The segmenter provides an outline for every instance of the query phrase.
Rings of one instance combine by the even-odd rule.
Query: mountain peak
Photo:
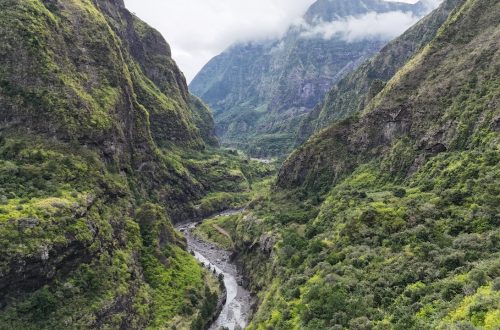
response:
[[[283,38],[269,42],[255,42],[251,46],[240,44],[229,48],[221,55],[211,60],[190,83],[190,90],[214,109],[218,134],[227,146],[240,148],[256,156],[283,155],[290,151],[300,119],[312,110],[333,85],[386,45],[388,41],[397,36],[417,21],[425,13],[423,3],[411,4],[378,0],[317,0],[303,16],[301,23],[293,26]]]
[[[331,22],[345,17],[362,15],[371,12],[383,13],[387,12],[396,11],[410,12],[420,16],[424,14],[424,7],[422,2],[411,4],[399,2],[391,2],[380,0],[319,0],[313,3],[304,16],[305,21],[310,24],[320,21],[326,21]]]

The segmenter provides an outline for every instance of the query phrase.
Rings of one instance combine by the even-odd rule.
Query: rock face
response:
[[[389,37],[377,36],[350,39],[341,33],[326,36],[319,32],[313,32],[329,24],[369,14],[404,12],[408,15],[421,16],[425,11],[425,6],[420,3],[413,5],[375,0],[364,0],[348,1],[344,0],[326,1],[321,0],[313,4],[304,16],[302,23],[291,27],[284,37],[278,40],[235,45],[209,62],[194,79],[190,86],[191,91],[205,101],[215,112],[218,133],[224,145],[241,148],[255,156],[283,155],[290,151],[301,117],[311,111],[330,89],[332,85],[373,55],[387,43]]]
[[[171,155],[175,151],[201,150],[208,144],[217,145],[211,114],[206,106],[189,93],[184,76],[171,58],[169,46],[159,33],[128,12],[122,0],[6,0],[0,2],[0,251],[0,328],[16,329],[23,328],[51,329],[84,328],[142,329],[148,327],[166,327],[180,312],[179,298],[191,293],[203,300],[206,294],[203,274],[194,260],[183,250],[184,244],[173,230],[169,217],[186,217],[187,204],[200,196],[203,188]],[[173,278],[185,279],[183,283],[172,287]],[[195,314],[200,305],[187,303]]]
[[[500,133],[498,127],[500,115],[500,2],[493,0],[457,1],[453,11],[445,8],[454,2],[445,2],[438,12],[449,11],[446,20],[423,20],[432,24],[440,21],[440,27],[427,29],[418,25],[415,31],[435,34],[385,82],[370,88],[370,75],[360,71],[360,80],[352,80],[332,93],[336,99],[355,95],[359,86],[361,94],[355,103],[367,102],[355,115],[333,123],[314,135],[284,162],[274,190],[247,210],[253,214],[233,225],[247,241],[258,242],[264,235],[277,237],[272,260],[268,260],[266,252],[255,249],[240,255],[251,279],[251,287],[264,286],[261,302],[248,329],[429,329],[498,328],[498,287],[499,251],[498,247],[500,200]],[[375,58],[375,62],[399,66],[388,54],[399,54],[392,46]],[[376,76],[383,73],[382,67],[372,67]],[[344,109],[333,105],[324,111]],[[400,39],[396,44],[405,45]]]
[[[432,40],[453,9],[464,1],[458,0],[448,0],[427,16],[399,37],[392,41],[372,58],[365,62],[334,85],[323,100],[309,113],[302,120],[297,137],[296,146],[300,146],[314,133],[332,124],[332,122],[344,119],[360,111],[384,88],[386,83],[394,76],[399,69]]]
[[[161,145],[174,141],[186,145],[194,146],[202,144],[200,131],[193,123],[194,112],[189,107],[190,99],[184,77],[171,58],[169,47],[160,34],[132,15],[123,6],[123,2],[95,1],[94,5],[75,2],[48,1],[35,3],[11,1],[3,1],[4,14],[1,53],[2,112],[0,119],[7,126],[17,125],[64,139],[103,146],[113,144],[118,149],[127,148],[131,145],[145,145],[152,142]],[[153,141],[148,141],[150,128]],[[29,24],[21,24],[27,20]]]
[[[389,154],[397,159],[399,163],[391,165],[394,171],[406,175],[412,172],[426,159],[441,152],[475,147],[493,130],[498,113],[498,84],[490,76],[498,71],[498,45],[494,40],[499,37],[500,30],[492,22],[494,14],[481,11],[490,5],[498,14],[498,4],[494,5],[489,1],[479,1],[474,5],[462,5],[462,10],[446,23],[429,43],[399,70],[381,91],[374,96],[360,115],[334,124],[314,136],[303,146],[291,155],[282,168],[277,183],[281,187],[295,187],[303,185],[314,187],[327,187],[353,171],[357,166],[377,157]],[[472,23],[474,11],[481,12],[477,25]]]

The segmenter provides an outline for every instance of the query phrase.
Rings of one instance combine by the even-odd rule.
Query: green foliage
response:
[[[157,41],[157,32],[135,19],[125,21],[92,2],[72,0],[58,6],[37,0],[5,1],[0,4],[0,22],[4,36],[0,51],[0,87],[3,129],[0,139],[0,329],[145,328],[199,329],[205,327],[216,306],[220,281],[203,269],[183,248],[185,243],[169,222],[207,215],[229,207],[249,207],[243,214],[211,219],[198,228],[196,234],[241,252],[239,259],[262,303],[249,329],[402,329],[499,328],[499,212],[498,61],[493,42],[483,42],[474,35],[496,42],[498,28],[488,28],[496,18],[492,0],[468,0],[438,34],[437,38],[387,84],[376,81],[370,90],[374,98],[363,116],[346,121],[314,138],[290,158],[280,174],[280,187],[295,187],[285,191],[271,186],[275,165],[244,158],[233,151],[204,149],[203,139],[212,143],[212,127],[206,107],[190,97],[170,57],[168,45]],[[411,127],[379,127],[378,112],[394,119],[392,110],[407,109],[411,99]],[[283,150],[290,141],[290,135],[273,133],[259,140],[257,153]],[[132,40],[122,40],[124,30],[130,22],[136,31]],[[147,46],[152,40],[163,51],[159,53]],[[126,46],[145,53],[138,56]],[[28,84],[23,77],[37,77]]]
[[[211,287],[205,285],[212,275],[201,267],[191,255],[175,246],[168,246],[160,252],[161,258],[150,248],[146,248],[143,252],[141,260],[147,281],[152,289],[152,296],[153,302],[151,314],[153,318],[149,324],[150,329],[177,327],[193,323],[203,328],[210,316],[214,312],[218,297],[219,287],[212,282]],[[184,316],[182,318],[176,317],[178,315]]]
[[[42,329],[91,328],[101,324],[111,328],[119,328],[124,322],[137,328],[156,328],[175,324],[187,328],[201,312],[206,323],[205,315],[214,309],[219,290],[219,283],[212,274],[203,270],[194,258],[180,248],[184,243],[174,230],[165,209],[155,204],[145,203],[137,208],[135,219],[130,219],[131,209],[137,202],[129,190],[130,176],[111,174],[95,152],[79,147],[70,147],[63,143],[47,141],[19,134],[2,136],[0,147],[0,193],[1,197],[0,232],[0,246],[3,252],[0,262],[0,273],[14,278],[2,299],[9,299],[8,305],[0,315],[0,329]],[[13,266],[17,260],[27,260],[35,265],[31,273],[35,289],[23,295],[16,294],[17,288],[22,288],[23,282]],[[127,314],[105,311],[116,308],[129,301],[130,305]],[[51,278],[44,273],[44,267],[55,269]],[[21,268],[22,273],[31,271]]]
[[[296,145],[304,143],[309,137],[332,124],[363,110],[372,99],[383,90],[387,83],[407,62],[427,45],[436,35],[441,27],[446,21],[449,15],[462,0],[448,0],[443,2],[441,6],[422,19],[416,24],[392,41],[373,57],[361,65],[334,85],[321,102],[317,105],[315,109],[306,115],[302,120],[297,138]]]
[[[285,156],[293,150],[302,119],[312,112],[318,112],[317,105],[332,86],[357,66],[384,47],[388,40],[381,38],[372,38],[368,40],[345,40],[337,34],[326,40],[318,35],[312,35],[304,39],[292,28],[282,39],[271,42],[235,45],[208,63],[195,78],[190,85],[192,91],[207,102],[213,108],[222,145],[242,150],[255,157]],[[387,81],[392,73],[419,49],[421,39],[428,40],[439,27],[434,27],[419,34],[414,32],[408,37],[393,45],[393,51],[364,71],[373,71],[375,77],[366,78],[358,84],[349,84],[349,96],[337,95],[332,99],[349,99],[336,109],[342,110],[344,115],[358,110],[359,101],[363,100],[371,82],[378,78]],[[315,17],[326,22],[341,17],[355,16],[373,12],[384,12],[389,9],[382,3],[374,1],[363,3],[358,2],[320,1],[312,4],[303,19],[312,25]],[[388,5],[394,10],[415,11],[421,14],[419,6],[398,3]],[[329,119],[320,118],[319,123],[329,124]],[[324,106],[329,108],[330,104]]]
[[[203,175],[189,168],[191,161],[178,155],[205,148],[203,140],[215,144],[209,109],[191,100],[182,74],[172,59],[168,45],[157,32],[119,6],[120,2],[7,0],[0,3],[0,102],[2,127],[0,139],[0,329],[117,329],[125,327],[134,329],[174,327],[188,329],[200,315],[204,327],[215,306],[219,291],[218,279],[204,271],[184,249],[184,240],[174,230],[169,218],[192,217],[195,201],[209,192],[216,194],[218,187],[201,186]],[[241,177],[242,187],[247,182],[240,170],[236,176]]]
[[[313,138],[289,158],[281,170],[274,190],[250,203],[250,211],[238,219],[233,239],[245,253],[241,260],[251,279],[251,287],[260,293],[260,306],[248,329],[496,329],[500,298],[496,289],[500,270],[499,266],[500,158],[498,123],[498,65],[493,64],[499,52],[493,41],[499,33],[492,11],[498,12],[499,4],[489,0],[469,0],[453,14],[434,40],[406,65],[371,102],[362,115],[330,127]],[[435,86],[443,87],[438,94]]]
[[[238,218],[238,215],[231,215],[229,216],[219,216],[211,219],[205,220],[194,230],[194,235],[202,239],[202,240],[211,242],[216,245],[222,248],[230,250],[234,247],[234,243],[232,240],[231,235],[234,235],[235,229],[235,222]]]
[[[262,192],[270,183],[270,179],[275,172],[275,163],[266,164],[256,160],[250,160],[230,150],[220,150],[208,149],[201,152],[182,153],[182,161],[195,179],[205,190],[205,194],[198,202],[196,206],[196,211],[203,217],[211,216],[216,213],[227,209],[244,207],[254,196]]]
[[[398,329],[447,328],[469,323],[476,327],[486,327],[495,320],[500,300],[491,288],[499,276],[498,251],[498,207],[500,203],[497,179],[500,175],[497,151],[475,150],[441,154],[435,157],[401,185],[394,187],[385,172],[380,172],[376,163],[361,168],[332,189],[316,217],[311,214],[305,227],[300,217],[294,216],[282,223],[279,213],[263,208],[264,200],[253,206],[252,213],[264,222],[258,225],[262,229],[252,234],[257,237],[270,228],[281,236],[273,262],[273,273],[279,275],[275,279],[279,294],[267,287],[263,302],[250,329],[269,326],[279,329],[381,328],[388,327]],[[274,208],[290,212],[291,206],[274,196],[269,199]],[[262,277],[269,279],[270,273],[261,272],[253,275],[260,283]],[[481,307],[471,307],[476,296]],[[458,199],[453,191],[463,191]],[[244,234],[236,232],[233,237]],[[434,184],[430,189],[429,180]]]

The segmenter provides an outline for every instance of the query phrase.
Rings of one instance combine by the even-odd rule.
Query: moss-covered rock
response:
[[[296,146],[302,145],[312,135],[329,126],[334,122],[347,118],[360,111],[384,88],[386,83],[396,74],[399,69],[403,66],[435,37],[438,31],[450,14],[464,0],[447,0],[431,13],[405,32],[399,37],[389,43],[372,58],[362,64],[358,68],[336,83],[321,102],[301,121],[296,139]]]
[[[498,119],[500,115],[499,50],[498,2],[490,0],[466,0],[454,10],[429,44],[399,70],[357,116],[331,126],[314,136],[284,163],[274,189],[254,200],[245,213],[220,223],[231,235],[239,252],[239,259],[249,278],[250,288],[259,294],[260,305],[248,329],[495,329],[500,301],[496,288],[500,274],[499,251],[500,157]]]
[[[182,74],[171,58],[169,46],[158,33],[127,11],[120,0],[7,0],[0,3],[0,245],[0,329],[127,328],[131,329],[185,327],[198,322],[198,315],[212,305],[215,290],[208,273],[184,250],[185,241],[174,231],[170,220],[194,216],[192,204],[206,195],[206,189],[187,168],[188,160],[179,154],[201,152],[206,146],[205,140],[215,145],[209,110],[193,102]]]

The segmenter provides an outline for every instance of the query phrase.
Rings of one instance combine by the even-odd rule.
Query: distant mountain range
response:
[[[194,79],[190,85],[190,91],[206,102],[214,111],[217,132],[223,145],[238,148],[256,156],[285,155],[294,144],[301,118],[312,110],[333,85],[377,52],[392,39],[414,23],[430,9],[424,2],[411,4],[373,0],[317,0],[307,11],[300,22],[293,25],[281,39],[237,44],[211,60]],[[385,29],[379,27],[394,20],[407,24],[401,29],[401,23],[393,23]]]

